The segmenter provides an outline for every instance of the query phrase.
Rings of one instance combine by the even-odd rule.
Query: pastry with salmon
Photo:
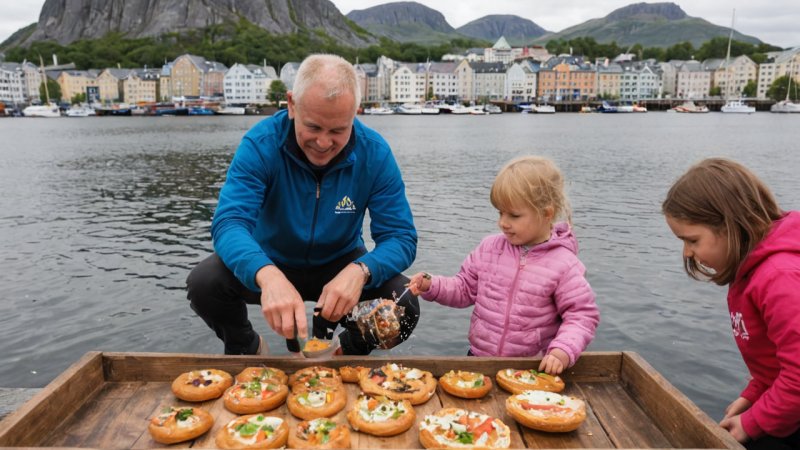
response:
[[[547,432],[568,432],[577,429],[586,418],[586,409],[584,400],[547,391],[531,390],[511,396],[506,399],[506,410],[517,422],[529,428]]]
[[[155,416],[149,421],[148,430],[155,441],[164,444],[173,444],[194,439],[202,435],[212,428],[214,422],[213,418],[209,413],[202,409],[194,407],[169,406],[164,408]]]
[[[179,399],[192,402],[200,402],[218,398],[233,384],[233,378],[229,373],[215,369],[204,369],[184,373],[178,376],[173,382],[171,387],[174,394]]]
[[[226,390],[223,396],[224,405],[226,409],[237,414],[251,414],[273,410],[284,403],[288,395],[288,387],[273,380],[260,381],[260,379],[248,382],[235,384]]]
[[[289,427],[286,421],[278,417],[267,416],[260,414],[255,414],[236,417],[217,432],[215,442],[218,447],[224,449],[272,449],[284,447],[287,443],[289,432]]]
[[[437,382],[431,372],[425,371],[419,369],[406,367],[400,364],[389,363],[377,368],[371,369],[359,379],[359,384],[363,392],[376,395],[382,395],[394,400],[409,400],[413,406],[427,402],[435,393]]]
[[[351,447],[350,440],[350,431],[346,425],[339,424],[327,418],[319,418],[308,421],[303,421],[297,424],[289,434],[288,443],[290,448],[299,449],[347,449]]]
[[[362,393],[351,410],[347,413],[347,419],[354,430],[376,436],[392,436],[402,433],[411,428],[416,418],[415,412],[409,400],[393,400],[383,396],[375,396]]]
[[[460,448],[483,449],[509,448],[511,441],[511,429],[499,419],[480,413],[457,408],[445,408],[432,415],[425,416],[419,423],[419,441],[426,449]]]
[[[489,377],[477,372],[473,372],[456,370],[452,370],[439,377],[439,383],[443,390],[454,396],[462,398],[471,399],[482,398],[490,392],[492,387],[492,382]]]
[[[496,378],[497,383],[500,387],[513,394],[518,394],[528,390],[540,390],[554,392],[561,392],[565,387],[564,381],[558,376],[551,375],[531,369],[517,370],[519,369],[502,369],[497,373]]]

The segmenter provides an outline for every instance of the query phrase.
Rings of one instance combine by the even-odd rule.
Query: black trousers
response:
[[[796,450],[800,449],[800,430],[797,430],[790,436],[782,438],[768,436],[752,441],[746,443],[745,446],[748,450]]]
[[[254,354],[258,351],[259,337],[248,318],[246,304],[260,305],[260,293],[248,290],[225,265],[215,252],[196,266],[187,277],[187,297],[192,308],[224,343],[225,354]],[[297,269],[276,265],[294,286],[304,300],[316,302],[321,294],[323,287],[347,265],[366,252],[362,247],[326,265],[310,269]],[[362,336],[355,323],[344,317],[337,323],[329,321],[316,314],[312,320],[312,335],[318,338],[330,338],[338,325],[347,328],[339,336],[343,354],[366,355],[379,345],[371,336]],[[362,291],[360,302],[377,298],[392,298],[393,293],[398,296],[404,291],[409,279],[401,274],[396,276],[380,287]],[[419,316],[418,298],[408,293],[398,303],[405,308],[405,315],[401,322],[401,339],[407,339],[417,324]],[[287,340],[287,349],[295,352],[300,350],[297,340]]]

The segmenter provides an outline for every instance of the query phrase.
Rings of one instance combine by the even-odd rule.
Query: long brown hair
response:
[[[783,215],[770,189],[751,171],[735,161],[719,158],[708,158],[694,165],[672,185],[662,205],[662,213],[666,216],[693,224],[708,226],[717,233],[727,235],[728,253],[725,268],[719,272],[714,272],[696,263],[693,258],[684,258],[684,267],[689,276],[698,280],[707,279],[721,286],[732,282],[741,263],[770,230],[772,223]]]

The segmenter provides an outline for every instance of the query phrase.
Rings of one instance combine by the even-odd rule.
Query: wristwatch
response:
[[[365,279],[365,284],[367,284],[371,278],[371,274],[369,269],[367,265],[364,263],[360,261],[355,261],[354,264],[358,265],[361,269],[364,275]]]

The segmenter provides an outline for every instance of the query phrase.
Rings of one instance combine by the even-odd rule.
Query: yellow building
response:
[[[177,58],[172,64],[169,78],[170,92],[176,97],[222,96],[224,91],[224,77],[227,67],[220,63],[212,61],[207,61],[204,57],[186,54]]]
[[[97,83],[99,94],[99,101],[103,103],[115,103],[123,100],[122,89],[122,80],[129,75],[132,69],[120,69],[106,68],[97,77]]]
[[[143,69],[133,70],[122,80],[123,98],[126,103],[133,104],[157,102],[159,98],[159,71]]]
[[[90,86],[97,87],[96,75],[90,71],[85,71],[65,70],[60,73],[56,80],[61,88],[61,100],[65,101],[69,101],[76,95],[86,93],[86,88]]]

